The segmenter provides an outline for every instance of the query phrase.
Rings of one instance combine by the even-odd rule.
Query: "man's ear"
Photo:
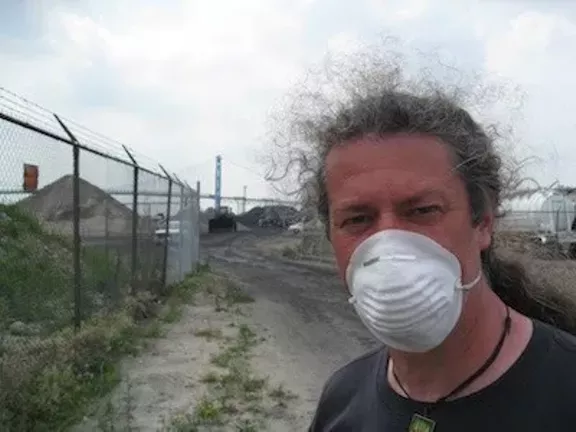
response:
[[[495,217],[493,211],[485,211],[478,223],[476,227],[477,235],[477,240],[479,247],[481,251],[488,249],[490,247],[495,224]]]

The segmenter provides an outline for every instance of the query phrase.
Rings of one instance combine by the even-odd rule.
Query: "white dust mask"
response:
[[[473,281],[463,286],[461,280],[461,267],[457,258],[450,252],[428,237],[413,232],[400,230],[385,230],[372,235],[361,243],[353,253],[346,272],[346,280],[352,295],[350,300],[363,323],[377,339],[391,348],[409,352],[424,352],[434,349],[442,343],[454,328],[461,314],[463,302],[463,292],[477,284],[481,277],[481,271]]]

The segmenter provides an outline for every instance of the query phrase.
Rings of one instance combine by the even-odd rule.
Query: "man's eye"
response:
[[[442,210],[440,206],[436,205],[432,205],[428,206],[418,207],[414,209],[413,208],[411,212],[416,215],[424,215],[439,212]]]
[[[358,215],[344,220],[341,225],[344,226],[352,224],[360,224],[365,223],[369,221],[369,217],[365,215]]]

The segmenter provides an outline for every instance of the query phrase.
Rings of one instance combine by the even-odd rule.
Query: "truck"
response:
[[[237,222],[234,214],[229,207],[225,206],[221,206],[220,209],[216,209],[214,215],[208,222],[208,233],[223,232],[237,232]]]

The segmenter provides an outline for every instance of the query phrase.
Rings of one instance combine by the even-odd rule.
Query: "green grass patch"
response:
[[[66,238],[46,231],[37,220],[16,205],[0,205],[0,268],[0,331],[5,330],[15,323],[19,326],[32,324],[44,334],[66,327],[72,322],[74,307],[74,285],[73,250],[71,242]],[[90,247],[83,247],[81,251],[82,289],[82,315],[89,316],[103,310],[110,309],[119,304],[128,291],[129,273],[126,264],[116,252],[105,253],[101,249]]]
[[[33,344],[22,344],[14,347],[0,358],[0,374],[3,385],[0,391],[0,430],[60,430],[81,418],[89,404],[109,391],[118,383],[119,377],[116,365],[121,356],[137,353],[139,348],[139,330],[130,314],[130,310],[127,308],[113,315],[88,321],[77,334],[70,329],[64,329]]]
[[[230,368],[239,362],[244,362],[250,351],[258,342],[256,335],[246,324],[241,324],[238,329],[238,335],[233,344],[227,346],[219,353],[211,357],[211,363],[222,368]]]
[[[75,424],[90,412],[90,407],[115,387],[120,380],[118,365],[123,356],[139,354],[147,338],[162,336],[163,330],[162,323],[173,322],[180,317],[183,303],[192,303],[205,284],[213,284],[214,276],[204,269],[181,283],[170,287],[161,294],[141,291],[134,297],[122,294],[113,299],[114,307],[107,308],[109,282],[118,283],[119,274],[115,259],[96,250],[86,248],[82,254],[84,274],[83,309],[89,317],[77,333],[72,328],[72,254],[69,243],[59,237],[45,232],[35,220],[14,206],[0,206],[0,300],[0,431],[61,431]]]

